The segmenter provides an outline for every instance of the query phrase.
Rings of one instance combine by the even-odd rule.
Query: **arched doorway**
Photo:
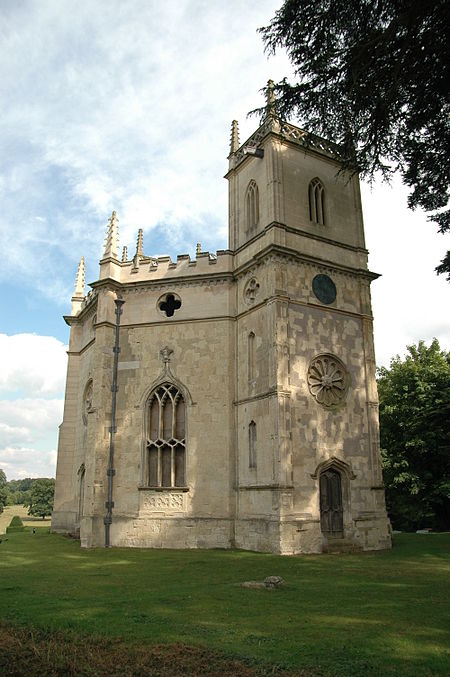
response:
[[[336,538],[343,537],[343,511],[342,490],[341,475],[337,470],[331,467],[320,474],[320,512],[321,528],[322,532]]]

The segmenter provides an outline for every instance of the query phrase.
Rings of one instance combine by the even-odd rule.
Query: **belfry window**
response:
[[[309,210],[310,220],[315,223],[322,225],[325,225],[325,193],[323,185],[317,177],[310,182],[308,195],[309,199]]]
[[[147,482],[149,487],[184,487],[186,483],[185,476],[185,452],[186,448],[185,417],[185,401],[179,389],[174,384],[166,383],[157,387],[149,397],[146,414],[147,418],[146,423]]]
[[[255,229],[259,221],[259,194],[258,187],[255,181],[251,180],[247,188],[245,201],[246,205],[246,220],[247,230]]]

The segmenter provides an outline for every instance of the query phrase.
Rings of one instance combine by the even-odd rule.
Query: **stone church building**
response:
[[[111,217],[98,279],[85,296],[84,264],[81,260],[69,317],[70,340],[64,415],[60,431],[52,531],[79,534],[82,546],[117,546],[174,548],[238,548],[286,554],[389,548],[391,543],[381,473],[370,286],[377,275],[368,271],[358,177],[339,173],[339,147],[278,119],[270,86],[265,118],[258,129],[241,146],[237,123],[233,121],[229,162],[229,249],[208,253],[198,246],[195,259],[180,254],[176,261],[144,254],[141,230],[133,258],[118,255],[118,224],[115,212]]]

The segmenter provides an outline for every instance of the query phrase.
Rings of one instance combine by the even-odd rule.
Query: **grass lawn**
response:
[[[0,628],[37,627],[35,642],[61,630],[62,634],[54,644],[72,643],[74,652],[80,641],[87,648],[93,641],[99,647],[112,642],[136,652],[147,646],[178,646],[199,647],[240,659],[257,666],[282,666],[298,675],[405,675],[450,675],[449,581],[450,565],[450,534],[398,534],[393,551],[358,554],[285,557],[240,551],[204,550],[181,551],[128,549],[101,549],[81,550],[77,542],[41,529],[35,533],[12,533],[0,546]],[[248,580],[261,580],[270,575],[281,575],[285,581],[284,587],[273,591],[243,588],[239,584]],[[188,668],[174,668],[174,672],[139,672],[145,674],[216,674]],[[235,667],[224,674],[251,674]]]
[[[13,516],[18,515],[22,520],[24,526],[36,528],[39,527],[49,527],[51,520],[49,516],[44,519],[28,515],[28,508],[21,505],[13,505],[11,506],[6,506],[0,516],[0,534],[4,534],[6,529],[9,525]]]

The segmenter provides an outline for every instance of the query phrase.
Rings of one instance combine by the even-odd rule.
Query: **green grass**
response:
[[[183,551],[124,549],[101,549],[81,550],[78,542],[40,530],[35,533],[13,533],[0,546],[0,618],[14,626],[28,626],[91,636],[119,638],[128,645],[175,644],[197,645],[253,660],[330,675],[450,675],[448,608],[450,561],[450,534],[397,535],[393,551],[358,554],[285,557],[239,551]],[[270,575],[282,575],[286,585],[275,591],[242,588],[239,584],[247,580],[261,580]]]
[[[44,519],[37,517],[28,515],[28,508],[21,505],[12,505],[10,506],[6,506],[0,516],[0,534],[4,534],[11,521],[14,516],[19,516],[21,519],[25,527],[34,528],[49,527],[51,521],[49,516]]]

